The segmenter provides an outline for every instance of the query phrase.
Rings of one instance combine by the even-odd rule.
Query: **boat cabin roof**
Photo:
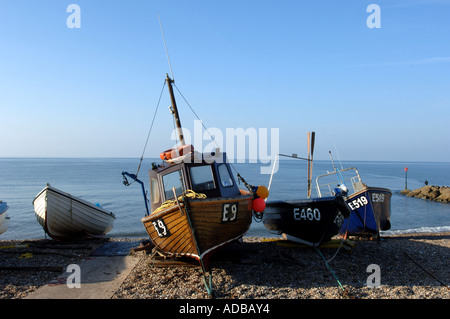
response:
[[[151,200],[151,210],[152,212],[159,207],[167,200],[171,200],[175,198],[173,188],[175,188],[176,195],[179,196],[187,190],[192,190],[197,193],[204,193],[208,198],[227,197],[237,196],[241,194],[237,184],[234,178],[229,164],[226,159],[226,153],[218,152],[204,154],[195,151],[187,155],[171,160],[166,160],[161,164],[153,163],[149,173],[150,178]]]

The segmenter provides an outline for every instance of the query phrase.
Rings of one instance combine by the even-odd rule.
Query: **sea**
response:
[[[33,201],[36,196],[48,183],[54,187],[101,206],[115,214],[116,219],[113,230],[106,236],[121,238],[148,238],[141,220],[146,212],[142,190],[138,182],[125,187],[123,182],[122,171],[137,174],[139,159],[133,158],[0,158],[0,199],[10,207],[7,212],[10,219],[7,231],[0,235],[0,240],[15,240],[48,238],[35,217]],[[381,161],[344,161],[336,163],[318,160],[313,162],[312,186],[312,197],[317,196],[314,179],[318,176],[334,170],[334,164],[337,168],[356,167],[364,183],[370,186],[387,188],[392,191],[391,206],[391,229],[381,234],[392,234],[416,232],[450,232],[450,204],[408,197],[400,193],[404,188],[415,189],[424,186],[427,180],[429,185],[450,186],[450,162],[403,162]],[[278,160],[278,168],[272,176],[268,200],[278,200],[301,199],[307,197],[307,161],[286,158]],[[270,164],[247,162],[232,163],[234,173],[239,173],[250,185],[269,185],[272,175],[260,173],[266,171],[271,171]],[[246,236],[269,237],[276,236],[266,230],[262,223],[254,220]],[[161,160],[149,158],[143,161],[137,177],[144,182],[147,191],[149,183],[148,172],[152,163]],[[240,188],[245,188],[241,182]]]

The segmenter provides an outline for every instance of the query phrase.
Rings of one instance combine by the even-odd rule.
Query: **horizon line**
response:
[[[44,156],[0,156],[0,159],[135,159],[139,160],[141,158],[139,156],[135,157],[125,156],[86,156],[68,157],[58,156],[54,157]],[[341,159],[340,162],[381,162],[410,163],[450,163],[450,161],[433,161],[411,160],[406,161],[402,160],[372,160],[350,159]],[[270,164],[268,163],[261,163],[257,162],[247,163],[248,162],[241,163],[229,161],[230,163],[239,164]],[[296,160],[296,158],[279,158],[278,161],[292,161]],[[162,161],[159,157],[148,157],[143,160],[157,160]],[[258,159],[239,158],[241,159],[236,159],[236,161],[243,161],[254,160],[258,161]],[[314,159],[314,161],[327,162],[331,162],[331,159]]]

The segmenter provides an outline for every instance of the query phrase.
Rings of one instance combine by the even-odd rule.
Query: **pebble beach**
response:
[[[450,299],[449,281],[450,233],[387,235],[378,240],[367,240],[351,239],[352,246],[345,245],[316,249],[295,244],[287,241],[253,237],[246,237],[229,245],[217,253],[212,260],[213,295],[207,293],[203,282],[201,268],[187,260],[173,264],[157,261],[151,250],[131,249],[131,257],[139,259],[135,267],[114,294],[111,299],[339,299]],[[62,245],[52,240],[10,241],[0,241],[0,299],[20,299],[25,297],[58,276],[66,267],[88,256],[107,241],[137,241],[125,239],[92,240]]]

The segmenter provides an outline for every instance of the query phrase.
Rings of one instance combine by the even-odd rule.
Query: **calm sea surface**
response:
[[[0,235],[0,240],[9,239],[32,239],[45,238],[45,233],[36,219],[32,202],[35,197],[48,183],[57,188],[94,203],[98,203],[116,215],[114,229],[107,235],[113,237],[148,237],[140,220],[145,214],[145,206],[140,186],[136,183],[127,187],[123,185],[121,171],[136,173],[139,159],[115,158],[52,159],[46,158],[0,158],[0,200],[6,201],[9,207],[8,215],[11,219],[7,231]],[[409,189],[422,187],[426,179],[430,185],[450,186],[450,163],[403,162],[390,162],[342,161],[343,168],[353,166],[357,168],[364,182],[370,186],[390,188],[393,193],[391,204],[391,232],[424,231],[450,231],[450,204],[435,202],[403,196],[399,192],[405,188],[405,173],[404,168],[408,166],[407,185]],[[274,175],[268,200],[305,198],[307,193],[307,163],[299,160],[280,160],[278,172]],[[260,168],[270,164],[250,163],[233,163],[234,167],[249,184],[258,185],[269,185],[270,175],[260,174]],[[316,177],[334,169],[330,161],[315,161],[313,169],[313,185]],[[253,222],[247,236],[272,236],[265,229],[262,223]],[[138,176],[148,188],[148,170],[155,159],[145,159]],[[316,195],[315,189],[312,194]]]

